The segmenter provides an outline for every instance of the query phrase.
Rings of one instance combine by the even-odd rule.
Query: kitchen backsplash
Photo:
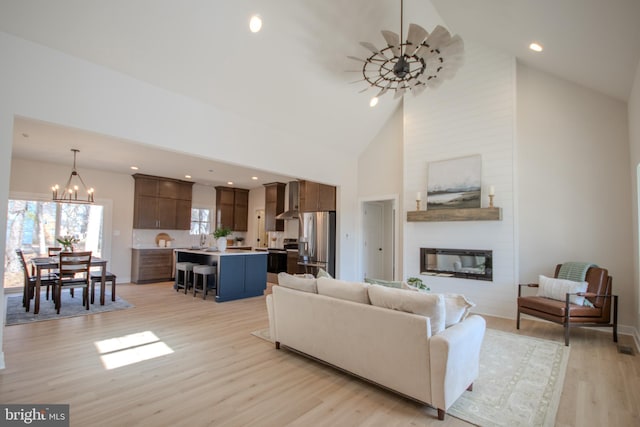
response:
[[[188,230],[160,230],[134,229],[132,239],[132,247],[138,249],[158,247],[155,237],[162,233],[170,236],[170,240],[169,246],[173,248],[189,248],[195,246],[200,246],[201,239],[201,235],[191,235]],[[215,246],[215,238],[211,235],[207,235],[205,241],[205,246]],[[234,232],[232,237],[245,237],[246,233]]]

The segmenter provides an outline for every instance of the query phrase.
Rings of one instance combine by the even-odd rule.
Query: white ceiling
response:
[[[374,110],[367,107],[371,93],[357,93],[366,86],[362,83],[348,84],[359,79],[357,64],[345,57],[366,55],[358,41],[369,41],[382,48],[381,28],[399,31],[399,0],[272,0],[267,2],[256,0],[213,1],[209,0],[114,0],[104,1],[66,0],[0,0],[0,30],[102,65],[163,88],[179,93],[301,137],[300,144],[321,142],[349,154],[358,154],[375,136],[398,104],[388,94]],[[522,62],[626,101],[640,55],[640,0],[409,0],[405,2],[405,25],[411,21],[430,29],[440,22],[467,40],[471,40],[509,52]],[[238,164],[227,168],[211,159],[196,159],[165,153],[128,141],[112,141],[107,137],[27,120],[17,120],[13,156],[29,158],[46,151],[48,161],[71,162],[71,145],[82,150],[78,165],[90,164],[92,168],[130,172],[131,162],[154,161],[139,172],[182,178],[188,172],[199,182],[222,183],[230,179],[244,183],[238,175],[257,175],[286,179],[260,171],[243,170]],[[264,19],[263,31],[255,35],[246,28],[250,14],[259,13]],[[545,45],[545,51],[537,55],[526,48],[533,39]]]

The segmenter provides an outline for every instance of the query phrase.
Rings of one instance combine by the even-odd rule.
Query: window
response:
[[[91,205],[59,203],[41,201],[9,199],[7,218],[5,266],[4,288],[22,287],[24,282],[22,268],[16,257],[15,250],[21,248],[27,259],[37,256],[47,256],[48,247],[61,246],[55,239],[61,236],[73,236],[79,239],[79,243],[74,245],[75,249],[92,251],[95,256],[101,256],[103,249],[103,227],[104,207],[99,205]]]
[[[194,235],[203,234],[211,234],[211,209],[205,209],[191,208],[191,221],[190,234]]]

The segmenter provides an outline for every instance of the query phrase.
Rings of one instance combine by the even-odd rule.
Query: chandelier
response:
[[[71,149],[74,158],[72,170],[64,188],[61,191],[58,183],[51,188],[54,202],[68,203],[89,204],[94,203],[94,188],[87,188],[87,187],[82,178],[76,169],[76,156],[79,150],[74,148],[75,149]],[[80,199],[78,197],[78,193],[82,187],[82,195]],[[84,194],[85,192],[87,197],[83,200]]]
[[[372,43],[364,42],[359,43],[373,54],[365,59],[349,56],[349,58],[363,63],[362,72],[364,79],[358,81],[365,81],[370,85],[360,92],[373,88],[380,89],[372,101],[372,107],[377,102],[377,98],[389,91],[395,91],[394,99],[399,98],[404,95],[406,91],[410,91],[415,95],[422,93],[425,88],[438,88],[444,80],[451,79],[463,63],[464,43],[458,35],[453,36],[443,27],[438,25],[430,34],[421,26],[411,23],[409,27],[406,41],[402,42],[401,38],[403,34],[403,0],[401,0],[400,21],[400,35],[388,30],[381,31],[388,46],[381,49],[376,48]]]

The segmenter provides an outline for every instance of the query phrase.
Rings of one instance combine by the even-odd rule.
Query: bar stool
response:
[[[178,292],[180,288],[184,288],[184,293],[187,294],[188,289],[189,285],[193,283],[193,270],[194,266],[200,265],[195,263],[189,262],[177,262],[176,265],[175,282],[174,287]],[[182,281],[180,278],[182,271]]]
[[[198,292],[203,292],[203,299],[206,299],[208,288],[208,276],[212,275],[214,283],[213,289],[217,289],[217,265],[199,265],[193,267],[193,296],[195,297]],[[202,275],[202,281],[201,279],[202,286],[199,290],[198,285],[198,277]]]
[[[101,272],[91,272],[91,291],[91,304],[94,304],[95,284],[99,282],[101,287],[100,292],[100,304],[104,305],[104,288],[108,282],[111,282],[111,300],[114,301],[116,300],[116,276],[112,273],[106,270],[105,275],[105,283],[101,283],[102,281],[102,276]]]

